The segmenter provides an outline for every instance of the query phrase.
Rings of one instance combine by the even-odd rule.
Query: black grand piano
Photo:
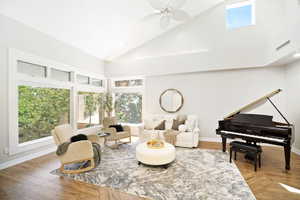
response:
[[[290,168],[290,159],[292,138],[294,127],[292,124],[290,124],[280,111],[271,100],[270,98],[283,90],[279,89],[253,102],[230,114],[224,118],[224,120],[219,121],[219,126],[216,130],[216,134],[220,135],[222,138],[223,153],[226,151],[226,142],[227,138],[232,139],[238,138],[246,141],[249,143],[264,143],[282,146],[284,147],[286,169],[289,170]],[[273,116],[253,114],[242,114],[242,112],[252,109],[258,105],[260,105],[268,100],[283,118],[285,121],[285,123],[275,122],[273,120]]]

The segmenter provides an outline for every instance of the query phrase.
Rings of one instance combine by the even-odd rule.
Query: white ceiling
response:
[[[146,0],[49,0],[0,0],[0,13],[30,26],[59,40],[63,41],[99,58],[104,59],[120,55],[150,40],[166,31],[159,28],[159,18],[155,18],[142,23],[141,19],[154,11],[150,6]],[[206,9],[216,4],[219,0],[188,0],[183,9],[187,11],[192,16],[196,16]],[[179,24],[173,23],[170,29]]]

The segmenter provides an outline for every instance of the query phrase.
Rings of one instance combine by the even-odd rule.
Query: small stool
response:
[[[257,171],[257,160],[259,164],[259,169],[261,166],[261,155],[262,151],[261,146],[254,144],[241,142],[237,141],[234,141],[230,143],[230,162],[231,164],[232,157],[232,153],[234,150],[234,158],[236,161],[236,153],[238,152],[245,153],[248,155],[249,155],[255,159],[253,159],[254,163],[254,170]]]

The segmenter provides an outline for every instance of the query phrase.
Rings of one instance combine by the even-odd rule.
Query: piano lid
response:
[[[224,119],[228,119],[233,117],[233,116],[242,112],[244,112],[252,110],[257,107],[261,106],[263,104],[267,101],[269,101],[274,107],[277,111],[283,118],[287,123],[288,124],[290,124],[287,120],[282,114],[279,110],[270,99],[270,98],[279,93],[283,90],[280,89],[278,89],[274,91],[254,101],[249,104],[244,106],[238,110],[226,116]]]

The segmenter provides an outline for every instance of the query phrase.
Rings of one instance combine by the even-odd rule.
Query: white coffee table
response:
[[[165,144],[163,148],[159,149],[153,149],[148,147],[146,142],[145,142],[138,145],[137,144],[136,151],[136,157],[138,161],[139,165],[141,163],[148,165],[155,166],[163,166],[168,167],[168,163],[169,164],[175,160],[176,154],[175,147],[171,144],[167,143],[163,143]]]

